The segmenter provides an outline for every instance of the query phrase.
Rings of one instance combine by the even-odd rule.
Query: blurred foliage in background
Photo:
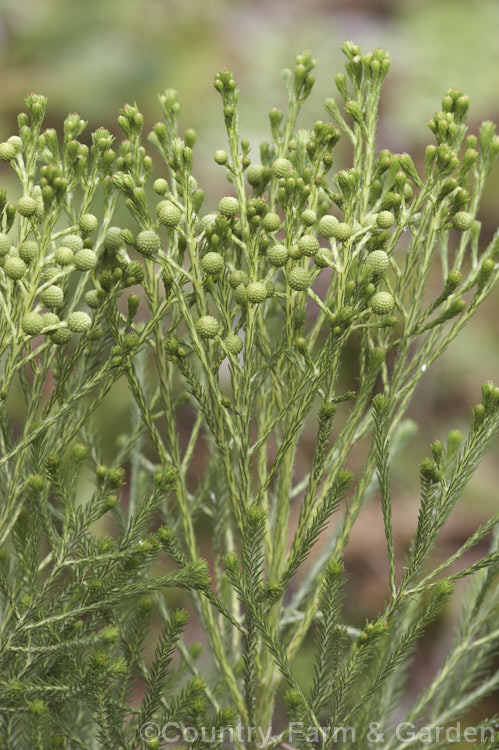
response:
[[[207,195],[205,209],[210,210],[227,190],[223,169],[213,163],[213,150],[226,147],[220,102],[212,86],[215,73],[224,66],[233,70],[241,90],[241,132],[253,142],[268,136],[268,109],[285,105],[285,95],[278,71],[293,63],[295,52],[309,48],[318,59],[316,89],[304,109],[301,124],[327,118],[321,102],[335,93],[333,77],[343,66],[339,45],[344,39],[354,39],[364,51],[381,45],[390,52],[393,64],[382,101],[379,147],[411,152],[421,162],[425,145],[433,140],[425,124],[439,107],[446,88],[458,87],[471,97],[471,127],[474,132],[482,119],[499,120],[499,45],[499,2],[495,0],[287,0],[61,0],[0,0],[0,136],[2,140],[16,131],[16,116],[31,90],[49,96],[48,125],[60,127],[64,115],[73,110],[89,121],[88,134],[101,124],[116,133],[116,116],[123,103],[137,101],[148,130],[159,117],[156,94],[168,87],[179,89],[182,105],[181,122],[184,129],[192,127],[198,131],[194,172]],[[470,406],[479,400],[479,384],[487,378],[499,380],[499,289],[437,367],[428,375],[416,398],[419,434],[411,440],[395,481],[396,509],[402,545],[415,523],[414,491],[407,481],[417,484],[417,463],[427,452],[428,442],[467,421]],[[361,591],[365,605],[364,617],[380,606],[385,572],[377,561],[385,559],[383,530],[375,509],[366,511],[349,549],[352,590]],[[497,452],[488,458],[458,512],[446,543],[454,547],[497,506]],[[116,388],[102,416],[102,436],[113,445],[124,424],[125,389]],[[499,175],[496,168],[482,205],[484,242],[497,225]],[[9,186],[8,167],[4,166],[0,179]]]

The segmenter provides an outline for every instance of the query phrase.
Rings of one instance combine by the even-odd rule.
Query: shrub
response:
[[[420,467],[421,499],[413,541],[403,566],[395,557],[389,474],[408,429],[404,415],[423,375],[454,340],[492,289],[497,277],[498,234],[484,247],[476,214],[482,191],[499,149],[493,125],[485,121],[477,136],[467,134],[468,98],[451,89],[429,125],[436,142],[427,147],[424,175],[408,155],[376,150],[377,107],[390,59],[382,49],[366,54],[345,42],[346,72],[335,77],[343,107],[330,98],[325,103],[332,120],[296,130],[297,116],[314,83],[314,59],[307,51],[283,74],[289,100],[288,112],[270,111],[271,142],[261,144],[259,159],[252,160],[249,141],[239,135],[237,86],[229,70],[216,75],[228,139],[228,151],[217,150],[214,161],[225,168],[231,194],[209,200],[219,211],[202,216],[203,193],[192,173],[195,132],[177,133],[178,95],[170,89],[159,98],[164,117],[147,137],[164,161],[158,176],[142,138],[143,118],[135,106],[125,105],[117,119],[125,137],[118,143],[104,127],[94,132],[89,148],[80,138],[87,124],[75,113],[65,119],[62,136],[42,127],[46,98],[31,94],[19,119],[19,136],[0,145],[1,157],[18,177],[23,197],[15,204],[1,191],[1,481],[3,502],[0,512],[0,735],[6,747],[127,748],[159,746],[164,725],[214,732],[238,724],[246,734],[236,743],[255,747],[248,728],[271,729],[266,748],[288,741],[301,748],[332,745],[334,727],[351,727],[350,745],[365,748],[376,739],[386,748],[420,744],[397,735],[396,720],[433,728],[450,724],[499,685],[492,658],[498,647],[498,515],[480,527],[447,559],[431,565],[430,555],[444,525],[499,428],[499,389],[487,382],[465,437],[453,431],[444,443],[436,441]],[[385,530],[388,565],[387,605],[375,620],[355,629],[345,621],[343,555],[353,526],[367,501],[375,502]],[[418,640],[451,596],[455,581],[472,576],[459,625],[441,668],[411,706],[403,700],[408,671]],[[107,459],[92,417],[118,382],[126,381],[131,397],[130,428]],[[186,612],[173,609],[168,590],[187,589],[211,659],[199,664],[200,645],[183,640]],[[297,677],[294,660],[310,633],[316,634],[308,687]],[[305,426],[316,430],[313,455],[303,476],[294,472]],[[352,146],[353,165],[331,176],[334,148],[342,136]],[[346,387],[339,373],[352,346],[359,357],[355,382]],[[346,468],[353,449],[367,436],[371,444],[356,474]],[[283,732],[272,726],[282,685],[290,724]],[[469,563],[461,558],[488,536],[489,553]],[[437,266],[442,277],[436,298],[426,281]],[[143,649],[155,636],[154,622],[162,624],[151,661]],[[208,529],[211,578],[200,547]],[[184,442],[186,403],[195,414]],[[192,462],[205,445],[205,472]],[[17,253],[29,241],[29,264]],[[107,535],[104,517],[114,520]],[[296,724],[307,730],[292,737]]]

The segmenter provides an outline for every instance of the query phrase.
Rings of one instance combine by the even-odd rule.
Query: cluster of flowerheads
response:
[[[238,90],[230,71],[219,72],[214,85],[221,95],[231,154],[219,148],[214,154],[215,163],[225,168],[232,194],[219,199],[217,212],[200,215],[204,195],[192,173],[195,131],[189,130],[179,139],[176,121],[179,109],[176,92],[168,90],[160,98],[165,120],[155,125],[149,137],[169,166],[169,180],[159,176],[152,184],[156,197],[152,209],[146,187],[154,165],[141,142],[143,118],[135,105],[125,105],[117,119],[126,137],[115,152],[113,136],[104,127],[93,133],[90,147],[78,140],[87,123],[74,113],[64,121],[62,145],[53,129],[41,131],[46,99],[32,94],[26,101],[29,115],[19,115],[19,134],[0,144],[0,159],[14,167],[25,192],[16,203],[8,203],[5,191],[0,194],[2,229],[0,236],[1,286],[10,310],[23,311],[19,327],[28,338],[45,333],[54,344],[66,344],[75,332],[99,338],[100,328],[89,312],[98,311],[109,292],[142,282],[148,264],[160,264],[166,296],[178,297],[188,283],[198,304],[196,328],[201,339],[217,339],[229,353],[238,354],[244,344],[233,327],[237,315],[242,328],[248,307],[263,305],[272,300],[299,306],[296,295],[316,297],[313,286],[322,273],[344,275],[341,294],[321,302],[332,330],[340,332],[346,323],[382,316],[379,326],[394,326],[398,300],[387,275],[391,267],[397,273],[393,239],[414,201],[430,186],[436,207],[446,200],[445,226],[470,234],[480,230],[470,207],[469,177],[478,159],[493,159],[499,150],[498,140],[490,123],[481,127],[480,140],[469,135],[462,158],[458,157],[469,100],[459,90],[450,90],[443,99],[443,109],[429,124],[437,142],[426,149],[426,184],[422,180],[410,156],[382,150],[371,162],[371,179],[368,185],[356,167],[337,172],[332,189],[327,178],[333,163],[332,153],[343,132],[352,139],[366,127],[366,102],[351,97],[351,89],[377,94],[389,67],[388,55],[380,49],[362,56],[356,44],[345,43],[346,73],[336,76],[336,85],[353,124],[349,126],[333,98],[324,103],[333,121],[317,121],[311,131],[300,130],[295,134],[284,124],[283,113],[275,108],[269,113],[273,142],[261,144],[259,161],[251,158],[249,140],[238,137]],[[309,52],[297,56],[294,71],[283,72],[291,103],[301,104],[313,88],[315,61]],[[109,226],[120,195],[136,224],[132,229]],[[100,221],[89,209],[100,187],[105,216]],[[459,272],[454,270],[448,278],[447,297],[459,286]],[[130,260],[129,251],[138,253],[144,261]],[[237,312],[228,315],[228,300]]]

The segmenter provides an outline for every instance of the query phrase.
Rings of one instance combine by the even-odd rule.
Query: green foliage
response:
[[[278,735],[271,729],[282,685],[289,719],[317,732],[322,748],[334,747],[334,727],[349,726],[356,732],[351,746],[368,748],[371,723],[376,721],[388,747],[398,747],[395,719],[438,727],[460,717],[499,685],[492,659],[498,647],[498,516],[487,521],[447,559],[432,566],[430,556],[441,531],[499,429],[499,388],[485,383],[467,437],[452,430],[445,446],[437,440],[420,466],[421,496],[417,528],[404,566],[396,559],[390,472],[407,429],[404,414],[424,373],[452,342],[493,288],[497,275],[498,236],[482,248],[477,210],[484,185],[499,150],[492,123],[483,123],[478,137],[466,134],[467,97],[453,88],[429,125],[436,142],[426,149],[426,174],[422,178],[409,155],[376,150],[377,109],[390,58],[382,49],[366,54],[346,42],[346,74],[335,77],[343,107],[331,98],[324,104],[333,122],[316,122],[310,130],[295,129],[300,107],[313,90],[315,60],[305,51],[283,75],[289,101],[288,113],[270,110],[271,142],[261,144],[258,162],[239,130],[237,85],[229,70],[216,75],[229,145],[214,156],[226,170],[230,194],[210,201],[219,211],[201,215],[204,194],[193,174],[195,131],[178,134],[178,95],[171,89],[159,97],[164,117],[147,137],[162,157],[161,178],[153,175],[153,160],[142,140],[143,118],[135,105],[124,105],[117,120],[125,136],[119,143],[105,128],[93,133],[89,147],[80,138],[87,124],[75,113],[65,119],[61,139],[53,129],[42,130],[46,98],[31,94],[19,119],[19,133],[1,145],[1,157],[16,174],[23,193],[16,205],[0,192],[1,411],[0,508],[0,737],[6,747],[120,748],[157,747],[167,737],[153,734],[169,723],[198,732],[192,745],[212,745],[199,732],[220,732],[236,724],[270,733],[267,748],[289,740],[289,728]],[[343,555],[353,524],[377,487],[387,546],[387,607],[360,630],[346,624]],[[472,577],[460,624],[441,668],[409,708],[405,699],[407,673],[419,639],[450,598],[455,581]],[[117,383],[126,383],[131,403],[129,426],[107,463],[93,416]],[[200,649],[184,641],[187,613],[172,606],[171,589],[187,589],[207,646],[210,662],[196,665]],[[309,690],[295,673],[294,658],[314,629],[316,638]],[[314,453],[303,475],[294,472],[304,430],[317,417]],[[331,175],[334,148],[342,136],[351,144],[352,165]],[[348,391],[339,375],[352,347],[358,356],[357,377]],[[355,473],[346,468],[354,448],[367,436],[370,448]],[[468,564],[460,559],[488,536],[490,552]],[[442,291],[435,297],[427,278],[439,266]],[[209,528],[211,580],[200,541]],[[207,458],[204,477],[195,466],[202,441]],[[315,553],[306,576],[297,577],[311,553]],[[313,740],[304,735],[295,745],[309,749]],[[187,406],[194,416],[181,436]],[[154,656],[145,648],[155,639]]]

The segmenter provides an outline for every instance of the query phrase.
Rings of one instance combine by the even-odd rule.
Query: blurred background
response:
[[[426,123],[438,108],[446,88],[458,87],[471,97],[470,131],[475,133],[482,119],[499,120],[499,3],[495,0],[343,0],[131,0],[84,0],[0,0],[0,141],[16,132],[16,114],[23,109],[23,98],[32,91],[49,96],[47,124],[59,128],[66,113],[76,111],[89,122],[88,134],[101,124],[117,134],[116,117],[123,103],[136,101],[145,118],[147,131],[160,116],[156,94],[169,87],[179,89],[182,106],[180,126],[198,130],[194,172],[207,195],[205,210],[213,208],[224,191],[224,173],[213,163],[213,151],[226,145],[219,98],[212,85],[216,72],[225,66],[233,70],[241,90],[241,132],[255,145],[268,137],[267,112],[273,106],[286,106],[280,70],[293,64],[295,52],[309,48],[317,59],[317,83],[298,124],[307,125],[326,117],[322,104],[325,97],[335,95],[333,76],[344,66],[339,44],[348,38],[360,44],[363,51],[380,46],[389,50],[393,66],[385,85],[380,124],[379,148],[409,151],[420,162],[426,144],[433,140]],[[497,291],[420,386],[412,413],[419,426],[398,463],[393,476],[397,539],[401,563],[417,518],[418,462],[428,453],[428,443],[455,427],[468,428],[471,405],[480,400],[480,383],[487,379],[499,380],[499,295]],[[352,598],[350,617],[359,624],[382,608],[386,594],[385,541],[376,502],[362,514],[348,548],[346,560]],[[498,507],[498,447],[497,443],[468,489],[444,533],[437,556],[444,558]],[[456,615],[451,609],[423,643],[413,671],[412,689],[420,688],[440,663],[446,622]],[[101,428],[111,446],[127,422],[123,413],[124,391],[116,390],[107,405]],[[481,209],[484,243],[494,231],[498,218],[499,169],[495,167]],[[308,649],[304,649],[296,665],[306,683]],[[8,184],[8,168],[3,164],[0,179]],[[477,710],[480,717],[493,708],[493,702]]]

